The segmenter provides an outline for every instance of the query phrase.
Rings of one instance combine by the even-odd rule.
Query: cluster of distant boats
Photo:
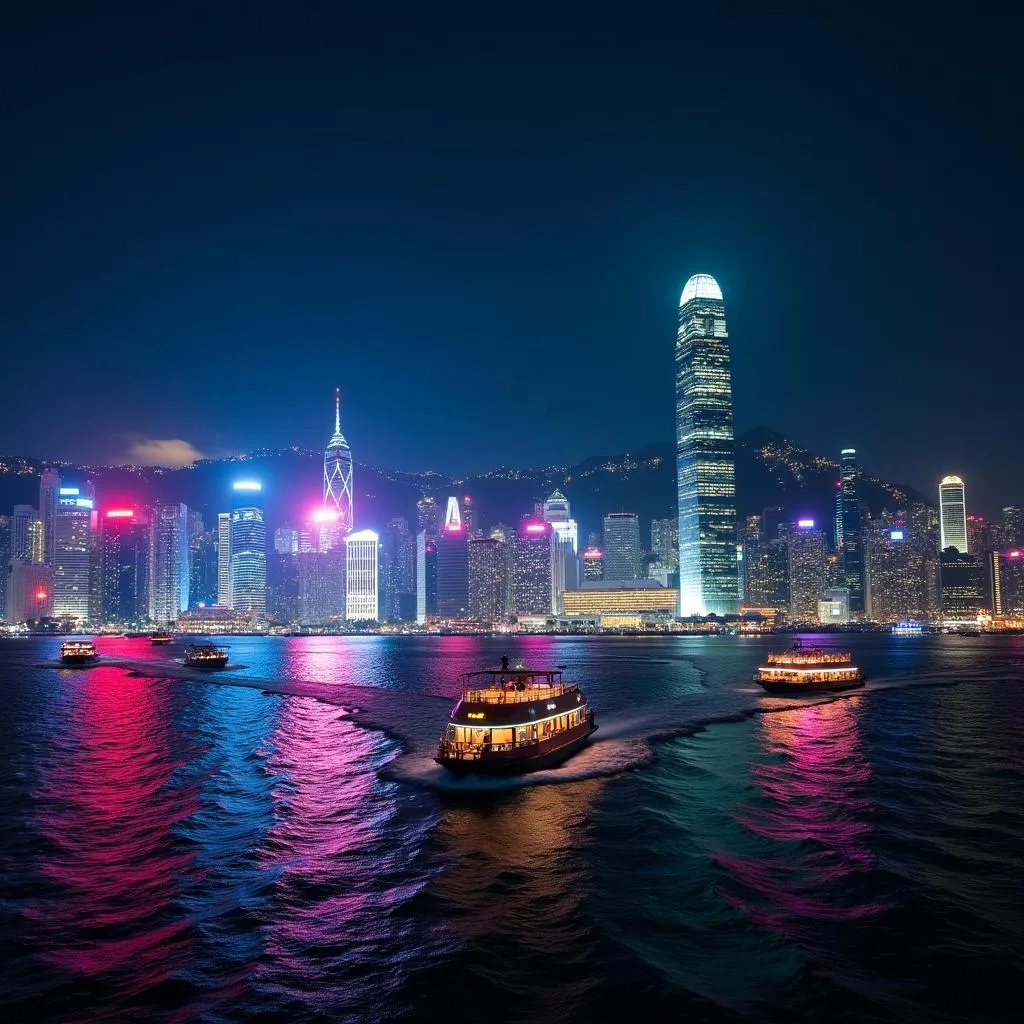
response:
[[[185,647],[183,662],[187,667],[211,669],[225,668],[229,659],[227,648],[210,643],[193,643]],[[95,664],[100,660],[95,643],[89,640],[70,640],[62,643],[60,650],[60,661],[62,665],[83,667]],[[155,633],[142,635],[148,638],[151,645],[164,646],[174,642],[173,634]]]

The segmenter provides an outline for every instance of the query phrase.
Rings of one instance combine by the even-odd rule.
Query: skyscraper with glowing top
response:
[[[735,468],[730,352],[722,291],[712,276],[698,273],[688,280],[681,295],[676,348],[676,406],[680,597],[680,615],[736,614],[739,603],[736,534]]]
[[[340,421],[340,387],[336,392],[336,411],[334,432],[329,441],[324,456],[323,503],[325,507],[337,510],[338,516],[338,527],[342,534],[348,534],[353,528],[353,475],[351,450],[341,430]]]

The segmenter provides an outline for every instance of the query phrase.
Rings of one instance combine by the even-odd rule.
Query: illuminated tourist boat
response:
[[[158,632],[150,635],[149,640],[152,645],[167,645],[173,642],[174,636],[170,633],[162,632]]]
[[[209,643],[200,643],[187,646],[184,655],[184,664],[190,667],[214,669],[224,668],[228,661],[228,653],[226,649]]]
[[[925,631],[922,623],[914,621],[901,621],[892,625],[891,630],[892,634],[900,636],[919,636],[923,635]]]
[[[62,663],[72,665],[85,665],[97,661],[98,655],[94,643],[90,641],[73,640],[62,643],[60,650],[60,659]]]
[[[504,658],[502,667],[469,673],[463,677],[463,693],[440,740],[435,760],[455,774],[511,775],[552,767],[562,762],[584,745],[597,727],[586,697],[575,683],[565,682],[561,669],[509,668]]]
[[[802,646],[798,641],[789,651],[768,653],[767,664],[759,667],[753,680],[770,692],[795,694],[813,692],[832,692],[856,688],[864,685],[864,675],[858,667],[852,664],[852,656],[850,652]]]

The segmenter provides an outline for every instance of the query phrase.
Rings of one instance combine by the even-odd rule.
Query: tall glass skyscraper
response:
[[[730,354],[722,291],[712,276],[698,273],[688,280],[681,295],[676,350],[676,406],[680,597],[680,615],[736,614],[739,604],[736,539],[735,467]]]
[[[940,520],[941,548],[944,552],[949,547],[955,548],[962,554],[968,554],[967,524],[966,519],[965,488],[962,479],[957,476],[950,475],[943,478],[940,484]]]
[[[262,485],[254,481],[238,481],[233,486],[235,504],[230,517],[231,583],[232,607],[236,610],[253,613],[262,617],[266,611],[266,532],[261,497]]]
[[[153,593],[151,597],[152,617],[155,622],[167,624],[176,622],[180,612],[187,610],[189,603],[189,582],[188,508],[184,503],[158,505],[153,525],[154,537]]]
[[[336,389],[336,407],[335,428],[325,452],[324,460],[323,503],[325,507],[338,511],[338,528],[343,536],[353,529],[353,479],[351,450],[340,428],[340,389]]]
[[[841,451],[840,470],[840,486],[837,498],[837,544],[841,554],[844,584],[849,591],[849,610],[852,616],[861,616],[865,610],[864,559],[860,505],[858,482],[859,474],[855,449],[845,449]]]
[[[379,616],[378,596],[379,592],[378,561],[379,537],[373,530],[362,530],[346,537],[346,618],[351,621],[377,620]]]
[[[634,513],[622,513],[606,514],[603,521],[604,555],[604,580],[614,582],[630,582],[640,578],[640,537],[638,516]]]
[[[72,618],[84,623],[89,617],[90,572],[93,547],[92,535],[97,523],[94,507],[94,498],[83,495],[78,487],[63,487],[59,488],[54,517],[53,611],[54,616]]]

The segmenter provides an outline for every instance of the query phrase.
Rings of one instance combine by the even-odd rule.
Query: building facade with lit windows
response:
[[[171,624],[177,621],[180,613],[188,609],[190,588],[189,540],[188,508],[184,503],[162,504],[157,507],[152,527],[155,536],[153,573],[153,589],[151,602],[153,622]]]
[[[223,607],[230,608],[232,604],[231,569],[231,513],[219,513],[217,519],[217,604]]]
[[[53,567],[40,563],[34,563],[21,559],[13,559],[10,564],[6,581],[6,611],[7,621],[11,623],[21,623],[53,616],[54,612],[53,587]]]
[[[379,619],[378,595],[379,591],[378,564],[379,536],[373,530],[363,530],[349,534],[346,538],[346,604],[345,617],[351,621],[375,621]]]
[[[61,479],[58,471],[51,467],[43,469],[40,479],[40,489],[39,518],[41,523],[42,535],[41,541],[42,549],[42,561],[49,565],[53,565],[55,530],[55,520],[58,494]]]
[[[344,536],[353,528],[354,520],[352,452],[341,430],[340,415],[340,389],[336,389],[336,411],[334,432],[330,438],[324,456],[323,495],[323,506],[337,510],[339,526]]]
[[[572,519],[569,501],[561,491],[557,489],[543,503],[543,519],[552,525],[552,607],[557,614],[561,611],[563,593],[567,590],[577,588],[579,583],[578,530],[577,522]]]
[[[837,496],[837,517],[836,540],[844,586],[850,592],[849,613],[854,617],[860,617],[865,611],[864,555],[859,488],[860,473],[855,448],[841,450],[840,467],[840,485]]]
[[[984,572],[982,564],[975,556],[961,552],[953,545],[943,551],[940,556],[941,608],[942,619],[947,622],[974,623],[983,607],[983,594]]]
[[[991,609],[994,617],[1017,620],[1024,619],[1024,550],[1016,548],[1005,551],[990,551],[986,557],[986,566],[989,576],[989,591],[991,595]]]
[[[737,614],[739,603],[736,544],[735,464],[730,350],[722,291],[712,276],[699,273],[688,280],[681,295],[675,356],[676,368],[676,423],[679,541],[680,615]]]
[[[101,569],[102,585],[101,610],[102,622],[110,624],[138,624],[149,618],[149,583],[150,527],[149,518],[137,508],[116,508],[106,510],[101,516]]]
[[[550,524],[538,518],[527,518],[522,521],[516,533],[513,561],[513,595],[516,614],[548,614],[552,613],[551,600],[551,555],[553,530]]]
[[[88,622],[90,607],[89,602],[93,543],[92,533],[97,523],[93,495],[88,487],[59,487],[54,530],[53,590],[53,612],[56,617],[73,619],[81,623]]]
[[[438,614],[442,620],[462,619],[469,617],[469,554],[467,533],[461,518],[459,502],[454,496],[448,502],[444,525],[436,543],[437,601]]]
[[[508,591],[507,562],[504,542],[496,538],[483,538],[475,538],[469,541],[469,613],[472,618],[481,622],[499,622],[508,616]]]
[[[608,582],[631,582],[641,578],[641,558],[639,520],[635,513],[620,512],[605,515],[603,522],[603,548],[604,554],[603,577]]]
[[[588,616],[615,613],[652,613],[659,612],[674,616],[679,597],[678,589],[647,585],[642,586],[635,583],[618,586],[589,587],[567,592],[564,596],[564,615],[569,616]]]
[[[935,558],[928,558],[927,547],[903,519],[883,515],[876,523],[872,523],[867,546],[868,613],[873,620],[884,623],[894,623],[902,621],[925,621],[931,617],[934,609],[930,605],[935,584],[928,579],[936,573]]]
[[[949,548],[955,548],[962,554],[969,554],[964,481],[960,477],[951,475],[941,481],[939,490],[940,502],[940,514],[941,548],[944,552]]]
[[[262,617],[266,612],[266,591],[267,579],[266,556],[266,532],[262,499],[262,485],[256,481],[244,480],[233,483],[233,506],[230,516],[230,553],[231,607],[238,611]]]
[[[825,587],[825,538],[823,532],[816,527],[813,519],[799,519],[788,537],[789,588],[790,596],[789,611],[792,618],[809,621],[818,620],[818,602],[823,598]]]

